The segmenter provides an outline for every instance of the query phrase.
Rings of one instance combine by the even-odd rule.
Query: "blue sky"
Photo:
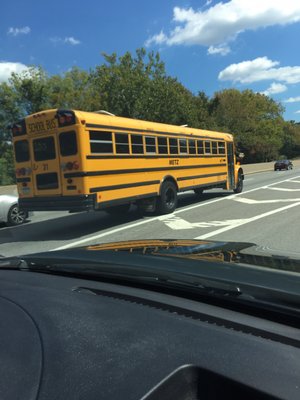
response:
[[[202,91],[211,96],[217,91],[227,88],[248,89],[267,94],[284,105],[286,119],[300,121],[300,54],[299,49],[300,27],[300,0],[232,0],[228,1],[194,0],[151,0],[109,0],[61,1],[11,0],[2,5],[0,19],[0,81],[6,81],[12,71],[20,71],[30,65],[40,65],[50,74],[63,73],[75,65],[88,70],[103,62],[101,52],[122,54],[127,51],[134,52],[138,47],[146,46],[148,50],[159,51],[166,66],[167,73],[177,78],[180,82],[194,93]]]

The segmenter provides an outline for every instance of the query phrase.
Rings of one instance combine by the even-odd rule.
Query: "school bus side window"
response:
[[[119,154],[129,154],[129,145],[128,134],[116,133],[115,132],[115,137],[116,153]]]
[[[218,142],[218,148],[219,154],[225,154],[225,142]]]
[[[204,142],[205,146],[205,154],[211,154],[211,143],[210,141],[206,141]]]
[[[197,150],[198,154],[204,154],[204,152],[203,141],[201,140],[197,140]]]
[[[161,154],[168,154],[168,141],[167,141],[168,139],[164,137],[158,137],[158,153]]]
[[[188,141],[189,145],[189,153],[192,154],[196,154],[196,149],[195,140],[192,139]]]
[[[178,154],[178,140],[174,138],[169,138],[170,154]]]
[[[77,145],[76,134],[73,130],[69,132],[64,132],[59,135],[60,151],[61,155],[64,156],[68,156],[77,154]]]
[[[146,149],[146,153],[156,153],[156,143],[155,137],[146,136],[145,139]]]
[[[131,150],[132,154],[142,154],[144,153],[143,146],[143,137],[140,135],[131,135]]]
[[[212,144],[212,154],[218,154],[217,142],[214,141],[210,144]]]
[[[183,154],[187,154],[187,140],[185,139],[181,139],[179,140],[180,146],[180,153]]]
[[[103,131],[91,131],[89,132],[90,140],[90,145],[91,153],[113,153],[112,133],[111,132]]]
[[[14,146],[16,162],[24,162],[29,161],[30,157],[29,149],[29,145],[27,140],[22,140],[15,142]]]

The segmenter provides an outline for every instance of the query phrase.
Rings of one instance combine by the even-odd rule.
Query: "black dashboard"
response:
[[[218,398],[261,399],[278,398],[299,400],[300,396],[300,329],[239,312],[164,293],[103,282],[21,271],[2,270],[0,274],[0,322],[1,330],[0,353],[0,398],[4,400],[52,399],[146,399],[213,399]]]

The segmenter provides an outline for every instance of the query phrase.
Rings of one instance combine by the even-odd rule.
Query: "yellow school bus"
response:
[[[13,125],[12,129],[16,174],[19,197],[19,206],[27,211],[67,210],[71,211],[96,210],[106,209],[109,213],[126,212],[133,203],[143,210],[156,211],[162,214],[171,213],[176,209],[178,192],[193,190],[199,195],[206,189],[219,188],[241,192],[243,187],[243,171],[236,159],[233,137],[231,134],[120,117],[108,113],[104,111],[93,112],[53,109],[33,114]]]

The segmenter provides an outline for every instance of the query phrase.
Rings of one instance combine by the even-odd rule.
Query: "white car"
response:
[[[18,204],[18,197],[17,197],[13,195],[0,195],[0,222],[4,222],[5,223],[9,226],[14,226],[19,225],[24,223],[28,217],[28,212],[23,211],[19,209]]]

